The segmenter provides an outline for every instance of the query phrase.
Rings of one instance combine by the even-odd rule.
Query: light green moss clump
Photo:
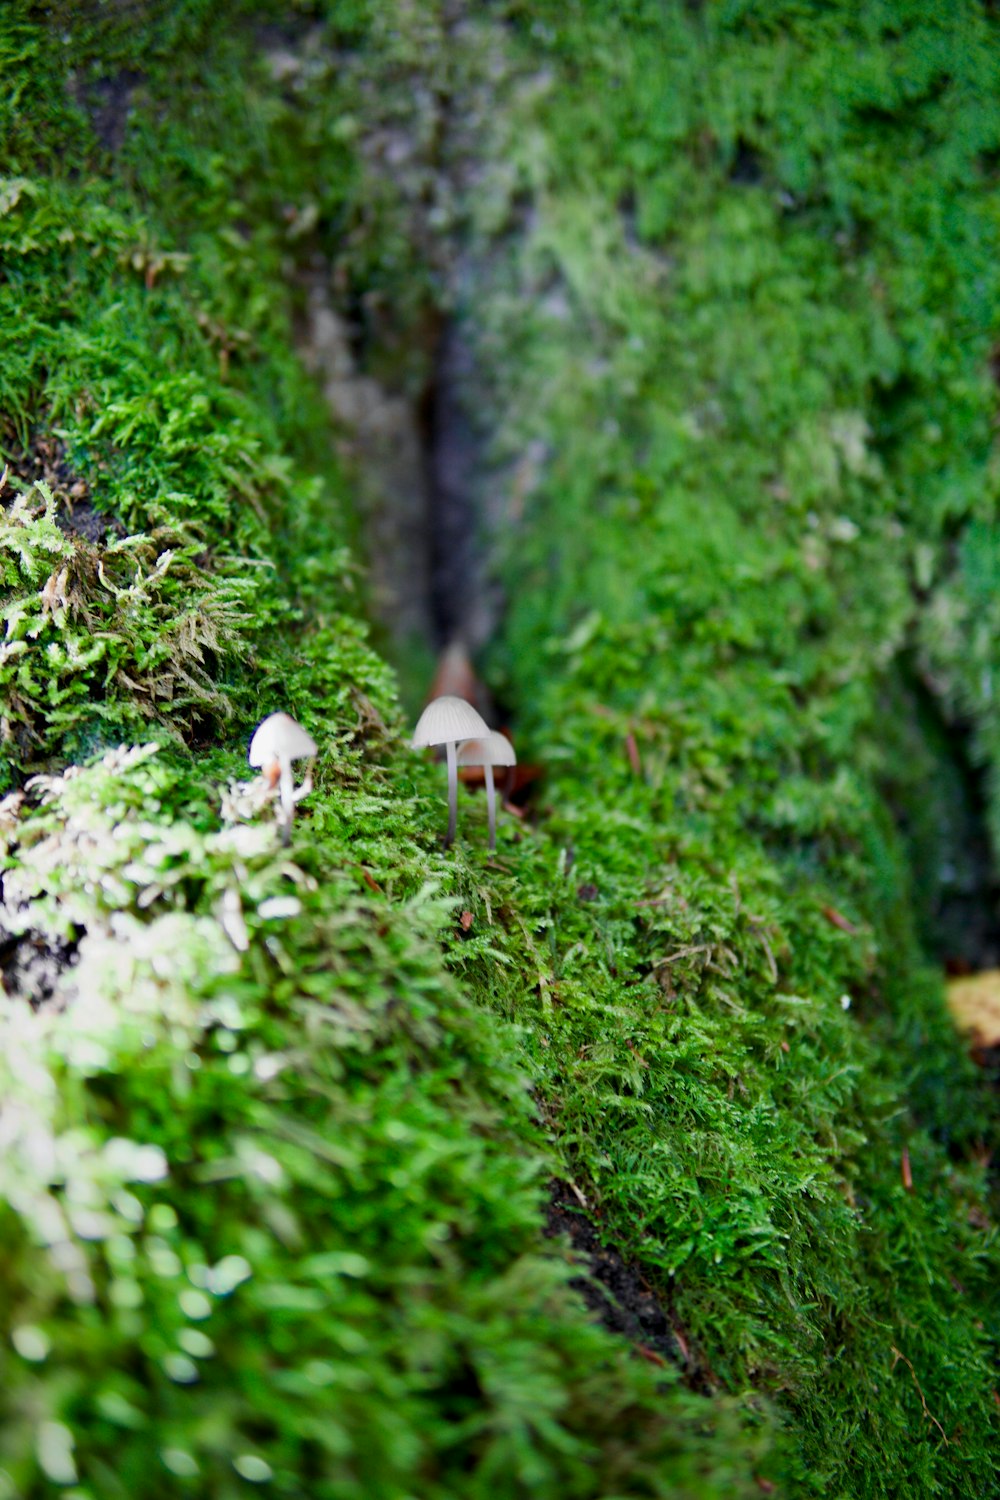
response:
[[[433,5],[150,4],[141,11],[16,1],[0,15],[0,438],[9,467],[0,512],[4,993],[0,1023],[0,1497],[233,1496],[259,1489],[332,1500],[470,1497],[988,1496],[996,1486],[997,1251],[988,1163],[996,1108],[953,1033],[917,930],[950,783],[914,703],[915,684],[970,720],[975,755],[995,765],[990,592],[997,514],[990,356],[997,322],[998,23],[978,6],[807,7],[517,6],[457,18]],[[294,349],[308,287],[318,275],[358,334],[360,366],[416,398],[442,316],[468,341],[489,482],[513,498],[495,539],[508,610],[483,667],[515,715],[520,758],[546,772],[530,820],[502,822],[496,860],[484,854],[482,798],[462,810],[470,838],[441,855],[438,776],[406,747],[394,676],[367,636],[352,458]],[[582,1267],[543,1226],[552,1177],[659,1311],[658,1348],[604,1329],[570,1284]],[[260,717],[290,711],[320,744],[315,783],[284,849],[268,798],[246,784],[245,742]]]
[[[542,1158],[521,1080],[496,1028],[443,974],[437,940],[454,907],[420,877],[421,852],[398,798],[352,784],[350,758],[324,755],[322,813],[299,851],[285,851],[273,816],[247,816],[238,783],[224,796],[222,821],[190,770],[147,745],[33,783],[34,814],[4,804],[6,846],[17,858],[5,881],[5,926],[50,946],[84,933],[40,1013],[17,999],[3,1009],[5,1292],[3,1472],[10,1494],[44,1493],[43,1477],[102,1494],[229,1493],[248,1467],[284,1492],[348,1495],[460,1492],[475,1454],[470,1493],[589,1494],[635,1480],[651,1495],[719,1493],[747,1476],[752,1448],[735,1419],[671,1383],[672,1398],[583,1318],[565,1289],[566,1268],[540,1250],[536,1211]],[[369,890],[354,859],[396,884],[393,901]]]

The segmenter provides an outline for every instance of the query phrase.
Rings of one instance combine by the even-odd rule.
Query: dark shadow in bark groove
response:
[[[51,1000],[65,971],[76,962],[78,941],[67,941],[31,930],[22,934],[13,934],[7,931],[0,915],[0,982],[5,997],[27,1001],[36,1011]]]
[[[615,1247],[605,1244],[593,1222],[587,1217],[565,1183],[554,1180],[550,1185],[550,1197],[545,1209],[544,1231],[549,1237],[567,1236],[586,1273],[570,1281],[603,1326],[628,1338],[640,1354],[656,1363],[679,1365],[689,1383],[698,1390],[710,1388],[707,1373],[692,1357],[675,1330],[668,1309],[646,1281],[639,1266],[626,1260]]]
[[[882,788],[906,846],[913,875],[913,902],[920,938],[929,955],[951,974],[960,975],[1000,967],[1000,882],[988,827],[988,790],[986,773],[975,762],[972,726],[948,711],[915,663],[903,663],[884,705],[884,721],[889,725],[892,772]]]

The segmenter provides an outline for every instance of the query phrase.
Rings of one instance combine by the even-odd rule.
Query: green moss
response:
[[[495,1493],[605,1494],[624,1483],[647,1495],[728,1493],[746,1477],[754,1442],[740,1437],[735,1417],[646,1374],[584,1319],[565,1290],[566,1268],[540,1250],[536,1203],[544,1164],[523,1085],[495,1028],[443,975],[436,942],[454,907],[435,893],[403,804],[374,772],[358,785],[358,756],[330,746],[322,757],[320,811],[291,857],[282,849],[272,814],[220,823],[192,771],[145,750],[111,753],[90,770],[36,784],[37,813],[6,822],[16,860],[5,884],[9,923],[48,943],[84,931],[76,961],[58,983],[66,1007],[29,1018],[21,1000],[5,1014],[4,1112],[12,1135],[3,1182],[7,1242],[4,1470],[15,1494],[42,1494],[35,1464],[54,1477],[38,1409],[73,1433],[74,1466],[88,1485],[108,1494],[183,1493],[188,1472],[204,1494],[229,1494],[243,1454],[264,1456],[278,1491],[295,1492],[306,1475],[316,1495]],[[367,888],[357,862],[361,844],[378,881],[397,883],[392,902]],[[33,1238],[46,1244],[61,1274],[38,1274]]]
[[[13,1494],[234,1494],[253,1479],[318,1496],[757,1494],[756,1476],[801,1495],[987,1495],[995,1484],[996,1249],[985,1160],[996,1112],[954,1036],[916,935],[906,852],[884,800],[938,754],[894,685],[916,652],[994,765],[989,621],[995,494],[988,359],[996,324],[996,26],[971,3],[944,20],[936,7],[522,7],[451,30],[436,7],[302,9],[153,5],[141,18],[8,7],[0,24],[8,144],[0,200],[3,443],[13,465],[0,538],[4,583],[4,787],[50,773],[3,805],[5,927],[38,951],[77,958],[51,980],[66,1009],[2,1002],[4,1155],[0,1474]],[[428,357],[417,331],[447,309],[474,338],[498,467],[540,442],[547,455],[503,562],[510,609],[487,668],[518,716],[518,747],[547,770],[535,822],[503,824],[498,859],[485,858],[482,806],[462,794],[467,843],[437,854],[439,775],[404,750],[394,676],[368,644],[348,549],[357,532],[350,479],[331,451],[328,413],[292,351],[305,274],[319,263],[344,301],[372,308],[365,359],[416,385]],[[679,1372],[652,1366],[587,1319],[559,1246],[541,1238],[542,1182],[571,1179],[603,1236],[639,1267],[688,1352]],[[232,779],[255,719],[281,705],[304,720],[323,748],[290,852]],[[265,65],[261,27],[283,22],[301,59],[290,83]],[[437,131],[446,99],[472,191],[457,193]],[[94,86],[128,90],[133,113],[102,136]],[[396,129],[418,141],[406,171],[388,172],[378,143]],[[75,485],[110,529],[88,542],[71,521]],[[167,751],[107,750],[154,736]]]

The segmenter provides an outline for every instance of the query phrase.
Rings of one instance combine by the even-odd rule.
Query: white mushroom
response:
[[[445,846],[449,848],[455,837],[457,817],[457,774],[456,747],[459,741],[489,736],[488,726],[475,709],[463,699],[446,694],[430,702],[421,715],[415,730],[412,743],[414,749],[443,744],[446,748],[449,802],[449,820]]]
[[[310,735],[286,713],[278,712],[267,717],[258,726],[251,739],[248,754],[249,765],[261,769],[273,784],[277,780],[282,817],[284,842],[288,842],[295,803],[312,788],[308,775],[297,792],[294,786],[293,761],[304,758],[312,759],[317,753],[317,745]]]
[[[488,804],[489,832],[489,851],[494,852],[496,845],[496,798],[493,771],[494,766],[510,767],[516,764],[516,755],[513,745],[503,734],[493,731],[484,738],[465,741],[459,749],[457,758],[460,765],[480,766],[484,767]]]

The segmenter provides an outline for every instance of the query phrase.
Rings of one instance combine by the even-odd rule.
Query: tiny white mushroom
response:
[[[446,748],[449,803],[449,820],[445,846],[449,848],[455,837],[457,817],[457,772],[456,747],[459,741],[489,736],[489,727],[475,709],[463,699],[448,694],[432,700],[424,710],[417,724],[412,741],[412,748],[416,749],[443,744]]]
[[[312,759],[317,753],[317,745],[310,735],[287,713],[279,712],[266,717],[258,726],[251,738],[248,755],[249,765],[260,769],[271,778],[271,785],[277,778],[283,825],[283,842],[288,843],[295,802],[309,790],[311,784],[307,777],[299,791],[295,791],[292,765],[295,760],[306,758]]]
[[[480,766],[484,767],[488,804],[489,832],[489,851],[494,852],[496,845],[496,798],[493,771],[494,766],[508,767],[516,764],[516,755],[513,745],[503,734],[495,731],[482,738],[466,741],[460,746],[457,757],[459,765]]]

